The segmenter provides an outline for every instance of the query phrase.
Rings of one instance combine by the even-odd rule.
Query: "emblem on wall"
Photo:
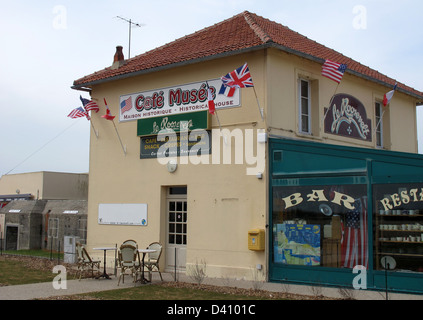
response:
[[[325,112],[326,116],[324,122],[324,129],[326,133],[348,137],[367,141],[371,142],[372,140],[371,120],[367,118],[366,110],[363,104],[359,100],[352,96],[347,94],[338,94],[334,96],[329,109],[325,108]]]

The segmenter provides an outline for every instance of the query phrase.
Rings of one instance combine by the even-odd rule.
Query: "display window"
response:
[[[413,272],[423,273],[423,184],[414,184],[404,183],[402,184],[379,184],[373,186],[374,219],[374,258],[376,270],[385,270],[385,269],[408,273]]]
[[[272,210],[273,232],[273,263],[281,265],[298,265],[314,267],[345,268],[351,269],[357,266],[368,268],[368,236],[367,185],[350,184],[346,185],[273,186],[273,206]]]

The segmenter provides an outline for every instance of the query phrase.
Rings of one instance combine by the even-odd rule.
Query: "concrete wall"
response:
[[[7,195],[16,194],[17,189],[21,194],[32,194],[35,199],[62,200],[60,199],[75,200],[87,200],[88,196],[88,174],[61,173],[55,172],[36,172],[32,173],[28,173],[5,175],[0,178],[0,194]]]

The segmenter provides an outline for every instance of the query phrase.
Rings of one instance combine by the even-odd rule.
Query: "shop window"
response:
[[[374,263],[376,270],[385,270],[387,260],[392,264],[388,267],[397,271],[412,272],[423,272],[423,184],[405,184],[382,184],[374,186],[373,194],[374,200]]]
[[[276,264],[339,268],[353,268],[358,265],[368,268],[368,241],[367,187],[363,185],[328,185],[326,186],[279,186],[273,188],[273,211],[272,215],[273,229],[273,262]]]

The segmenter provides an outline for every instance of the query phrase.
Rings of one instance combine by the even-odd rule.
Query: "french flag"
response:
[[[383,104],[385,107],[389,104],[392,99],[395,92],[397,88],[397,84],[395,84],[394,89],[390,91],[384,95]]]
[[[215,104],[212,91],[207,82],[208,101],[209,113],[213,115],[215,114]]]
[[[221,88],[220,89],[219,94],[224,95],[228,97],[233,97],[237,88],[235,87],[229,87],[222,84]]]

